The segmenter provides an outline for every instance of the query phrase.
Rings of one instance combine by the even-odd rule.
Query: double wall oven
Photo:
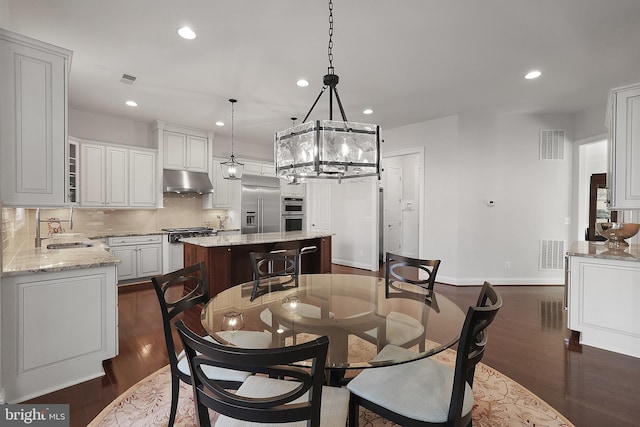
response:
[[[184,228],[167,228],[163,229],[167,234],[163,249],[164,258],[163,263],[164,267],[163,272],[164,274],[184,268],[184,245],[180,240],[184,238],[213,236],[217,234],[215,229],[207,227],[186,227]]]
[[[304,199],[299,197],[282,197],[282,205],[281,210],[282,214],[281,229],[283,231],[301,231],[306,230],[306,218],[305,212]]]

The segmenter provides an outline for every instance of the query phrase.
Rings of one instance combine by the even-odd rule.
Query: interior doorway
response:
[[[592,241],[603,241],[607,239],[597,234],[595,228],[596,223],[613,222],[617,222],[617,212],[609,210],[607,202],[608,196],[606,178],[606,173],[597,173],[591,175],[590,179],[589,202],[589,224],[585,234],[585,240]]]
[[[420,258],[421,238],[424,227],[423,213],[424,209],[424,147],[418,147],[413,149],[384,153],[382,160],[382,167],[383,205],[380,228],[383,235],[382,252],[392,252],[404,256]]]

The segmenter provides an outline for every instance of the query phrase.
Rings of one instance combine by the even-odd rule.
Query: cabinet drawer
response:
[[[110,237],[108,240],[108,246],[134,245],[147,244],[162,243],[162,235],[145,235],[143,236],[136,236],[114,237]]]

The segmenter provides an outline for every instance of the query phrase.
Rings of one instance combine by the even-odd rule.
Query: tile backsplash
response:
[[[227,210],[202,210],[202,196],[197,194],[181,194],[165,193],[164,198],[164,208],[158,209],[98,209],[74,208],[73,215],[73,230],[69,229],[68,223],[60,222],[64,232],[77,232],[84,233],[90,236],[112,232],[156,231],[165,228],[188,227],[205,225],[220,229],[220,219],[231,216]],[[15,250],[20,245],[33,239],[35,235],[35,209],[13,208],[2,208],[2,247],[3,255],[6,251]],[[41,209],[41,220],[56,218],[60,220],[67,220],[69,216],[69,208],[62,209]],[[41,236],[47,236],[49,231],[46,223],[41,223]],[[226,223],[226,228],[232,228],[236,226],[232,221]]]

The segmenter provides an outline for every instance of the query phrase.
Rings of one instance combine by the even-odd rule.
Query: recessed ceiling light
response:
[[[190,28],[186,26],[185,26],[178,29],[178,33],[182,38],[186,39],[191,40],[196,38],[196,33]]]
[[[136,102],[132,100],[128,100],[124,103],[128,106],[132,107],[136,107],[138,106],[137,102]]]
[[[532,70],[525,75],[525,79],[535,79],[541,76],[542,73],[540,71],[536,70]]]
[[[297,85],[300,87],[305,87],[309,85],[309,83],[308,81],[304,79],[301,79],[297,81]]]
[[[224,122],[220,121],[218,121],[214,124],[216,124],[216,126],[224,126]]]
[[[373,112],[373,110],[371,109],[365,109],[364,111],[363,109],[363,114],[368,115],[372,114]]]

